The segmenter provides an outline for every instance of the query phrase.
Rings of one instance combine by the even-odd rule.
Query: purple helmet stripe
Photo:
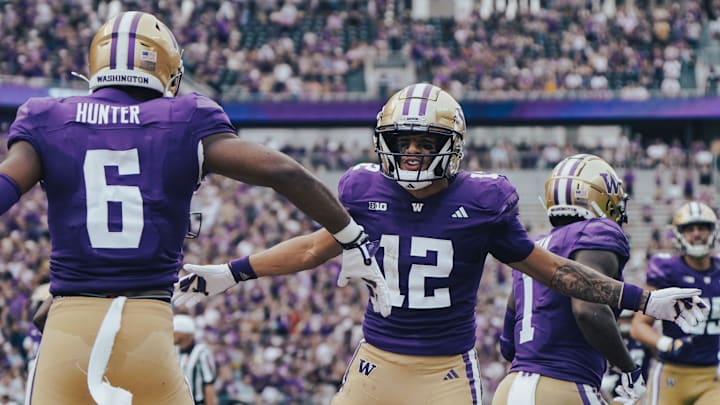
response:
[[[135,43],[137,28],[140,20],[143,14],[141,13],[135,13],[132,20],[129,35],[129,40],[127,58],[128,69],[134,69],[135,47]]]
[[[582,160],[583,159],[573,159],[574,161],[567,175],[571,177],[575,176],[575,172],[580,164]],[[566,186],[566,193],[565,195],[568,200],[568,202],[571,202],[571,197],[572,185],[573,181],[569,180],[568,179]]]
[[[553,191],[553,199],[555,204],[559,204],[559,183],[560,183],[559,179],[554,180]],[[558,176],[562,174],[564,167],[568,164],[568,160],[564,160],[560,165],[555,171],[555,175]]]
[[[405,95],[406,98],[404,102],[402,115],[408,115],[409,113],[412,96],[414,92],[416,85],[411,85],[408,89]]]
[[[117,46],[118,32],[121,20],[122,20],[124,13],[117,16],[114,22],[113,27],[111,38],[111,42],[110,61],[109,68],[114,70],[117,66]]]
[[[424,116],[426,113],[427,106],[428,102],[428,98],[430,95],[432,88],[433,87],[429,85],[425,85],[425,89],[423,91],[421,103],[419,112],[419,116]]]
[[[462,355],[462,358],[465,365],[465,369],[466,375],[469,381],[472,399],[472,404],[474,405],[478,404],[478,394],[475,389],[475,379],[478,377],[474,375],[472,363],[468,352],[464,352]]]

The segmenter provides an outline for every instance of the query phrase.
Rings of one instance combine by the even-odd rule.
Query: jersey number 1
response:
[[[523,287],[523,302],[522,315],[523,313],[519,337],[519,343],[522,344],[533,340],[534,336],[534,328],[532,325],[533,305],[534,301],[533,292],[533,278],[525,274],[522,275]],[[550,242],[551,236],[548,236],[536,242],[541,248],[547,248]]]

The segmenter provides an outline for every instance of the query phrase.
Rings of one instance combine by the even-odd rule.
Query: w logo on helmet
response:
[[[600,175],[603,179],[607,193],[615,195],[620,194],[620,183],[616,177],[609,173],[600,173]]]

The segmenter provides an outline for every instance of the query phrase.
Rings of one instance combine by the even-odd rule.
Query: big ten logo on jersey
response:
[[[368,204],[368,209],[371,211],[387,211],[387,203],[383,202],[375,201],[369,201]]]
[[[366,375],[364,376],[369,376],[374,370],[374,369],[378,366],[374,364],[363,359],[360,359],[359,369],[359,373]]]
[[[706,321],[700,323],[691,329],[689,333],[695,335],[720,335],[720,296],[710,298],[710,312]],[[708,302],[708,297],[703,297],[703,301]]]

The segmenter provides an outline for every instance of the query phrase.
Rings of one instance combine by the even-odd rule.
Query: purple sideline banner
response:
[[[626,123],[630,121],[665,120],[720,120],[720,97],[660,98],[638,101],[614,99],[610,100],[548,100],[484,102],[468,100],[462,101],[466,119],[473,124],[498,125],[584,123]],[[373,125],[384,100],[367,101],[255,101],[222,103],[232,122],[237,125],[294,125],[333,124],[366,126]],[[0,108],[13,111],[30,97],[78,95],[78,90],[55,88],[33,87],[11,84],[0,84]]]

